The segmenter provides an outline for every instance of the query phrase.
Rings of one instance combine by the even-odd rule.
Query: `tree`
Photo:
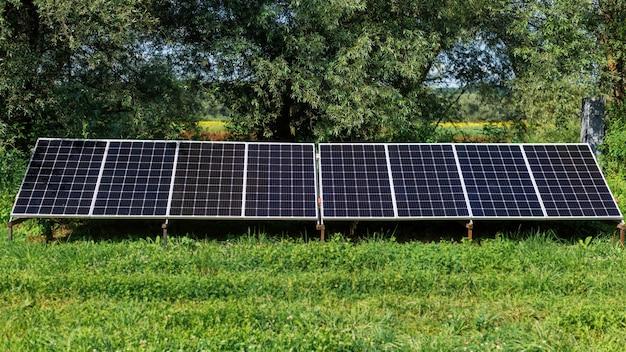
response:
[[[200,72],[189,70],[198,80],[217,87],[224,102],[233,111],[232,132],[242,138],[252,135],[258,139],[309,140],[313,139],[378,140],[426,139],[432,132],[433,122],[439,119],[448,102],[429,83],[435,80],[433,68],[444,52],[451,49],[459,42],[474,37],[489,8],[488,1],[352,1],[331,2],[301,1],[229,1],[213,5],[202,3],[168,3],[160,8],[160,22],[176,28],[176,35],[172,40],[194,48],[192,54],[185,52],[181,61],[193,61],[203,57],[206,69]]]
[[[16,146],[24,150],[39,136],[108,137],[173,137],[179,127],[190,127],[197,110],[197,90],[190,83],[180,79],[160,47],[152,41],[157,22],[148,14],[151,4],[142,0],[120,1],[101,0],[89,1],[10,0],[0,3],[0,121],[9,127],[7,133],[16,136]]]

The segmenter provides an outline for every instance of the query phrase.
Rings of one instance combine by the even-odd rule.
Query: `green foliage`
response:
[[[24,151],[40,136],[105,137],[176,137],[180,129],[191,127],[197,110],[197,87],[178,76],[167,55],[168,49],[157,40],[156,19],[150,15],[150,3],[142,0],[124,1],[63,1],[27,0],[23,1],[3,1],[0,5],[0,120],[16,138],[16,147]]]
[[[95,243],[80,242],[51,245],[0,242],[0,298],[4,303],[0,308],[0,349],[13,351],[64,350],[375,350],[525,350],[533,348],[549,350],[622,350],[626,342],[623,332],[626,322],[626,307],[620,297],[626,288],[626,251],[603,238],[562,245],[549,237],[538,235],[520,241],[503,238],[482,241],[480,246],[469,243],[398,243],[380,240],[351,243],[337,237],[325,243],[246,238],[228,243],[203,242],[173,238],[167,250],[152,240]]]
[[[8,134],[6,126],[0,121],[0,223],[5,224],[9,219],[16,193],[21,183],[22,177],[26,169],[27,159],[23,153],[13,147],[14,139]]]
[[[567,1],[559,0],[551,2],[532,1],[511,8],[512,23],[507,26],[508,31],[505,37],[510,46],[509,58],[515,71],[515,78],[509,82],[513,108],[522,115],[528,130],[528,141],[575,142],[579,135],[580,106],[583,98],[597,93],[596,66],[601,58],[596,54],[598,51],[593,33],[593,29],[588,20],[593,10],[591,2],[586,0]]]
[[[442,117],[448,102],[429,83],[443,75],[433,75],[433,67],[443,53],[454,48],[457,43],[469,41],[480,26],[482,15],[488,11],[488,1],[452,1],[443,3],[404,1],[391,3],[383,1],[315,2],[284,2],[263,1],[255,4],[226,4],[225,12],[232,14],[232,20],[215,29],[228,39],[228,45],[221,40],[202,39],[199,44],[221,54],[216,59],[217,75],[224,78],[217,81],[223,100],[232,110],[231,133],[239,139],[252,135],[257,139],[376,140],[426,140],[435,132],[431,123]],[[457,75],[468,81],[481,79],[475,66],[479,63],[467,59],[473,69]],[[189,32],[194,33],[203,22],[189,24]],[[476,52],[462,54],[467,58]]]
[[[626,170],[624,166],[626,162],[626,105],[617,105],[614,101],[609,107],[607,113],[607,120],[609,124],[603,145],[601,147],[602,154],[600,160],[603,166],[608,183],[623,213],[626,213]]]

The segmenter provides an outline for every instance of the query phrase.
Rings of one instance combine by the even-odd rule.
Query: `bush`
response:
[[[22,180],[27,164],[27,156],[13,147],[12,140],[7,135],[5,126],[0,124],[0,221],[7,222],[9,219],[14,199]]]
[[[615,106],[614,104],[608,106],[608,118],[609,124],[605,138],[604,144],[602,146],[602,162],[609,185],[614,194],[623,213],[626,212],[626,170],[623,169],[626,164],[626,106]]]

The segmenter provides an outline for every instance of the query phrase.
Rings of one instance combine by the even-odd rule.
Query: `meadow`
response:
[[[293,350],[313,351],[422,350],[426,351],[477,350],[540,351],[564,350],[579,351],[600,350],[621,351],[626,344],[626,272],[626,251],[609,238],[563,241],[545,233],[513,238],[501,236],[476,242],[399,243],[390,238],[351,242],[337,235],[327,242],[246,236],[224,241],[195,240],[174,236],[166,249],[155,238],[97,242],[86,240],[47,244],[30,243],[22,237],[13,242],[0,241],[0,351],[233,350],[260,351]]]

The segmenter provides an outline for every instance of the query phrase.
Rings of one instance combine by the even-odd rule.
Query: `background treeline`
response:
[[[420,0],[263,1],[89,0],[6,0],[0,2],[0,178],[3,194],[15,192],[27,152],[39,136],[158,138],[197,138],[197,121],[217,113],[228,118],[229,138],[308,141],[434,141],[446,139],[441,124],[456,120],[504,121],[504,132],[496,134],[496,139],[514,141],[577,141],[581,100],[584,96],[602,96],[607,98],[609,131],[603,161],[614,185],[626,184],[618,166],[626,161],[626,107],[626,4],[621,0]]]

